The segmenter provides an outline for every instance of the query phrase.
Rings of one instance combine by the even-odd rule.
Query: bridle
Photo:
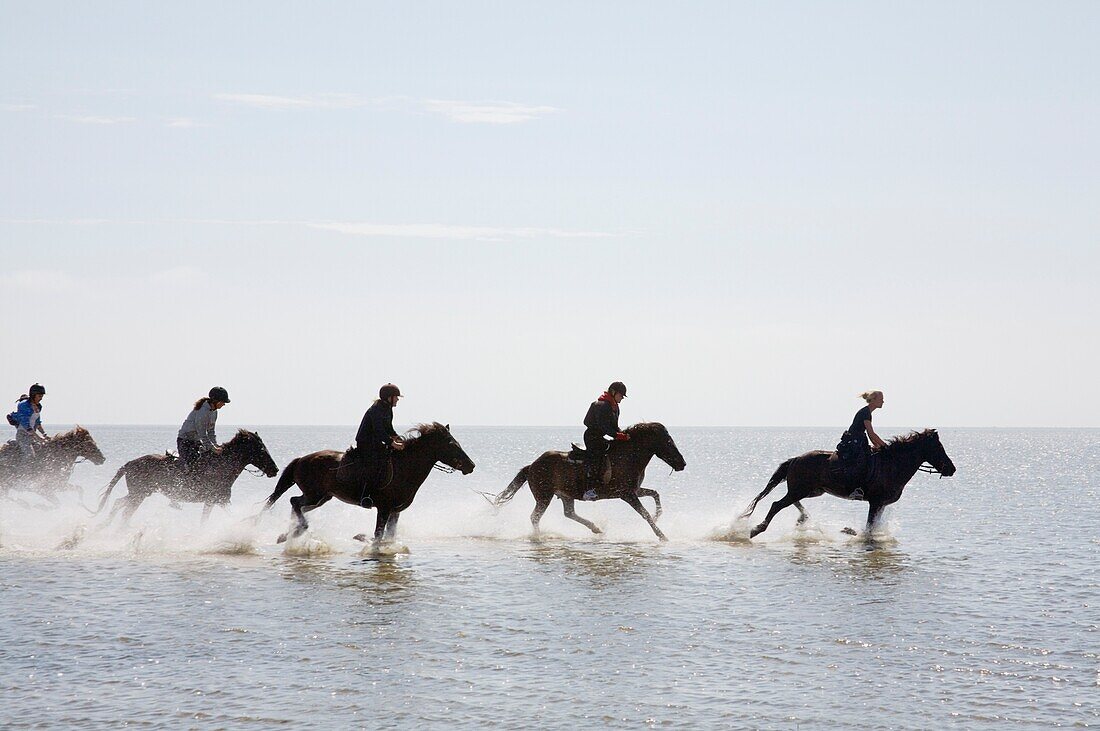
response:
[[[927,474],[938,474],[942,480],[944,476],[940,471],[930,464],[922,464],[917,468],[918,471],[923,472]]]

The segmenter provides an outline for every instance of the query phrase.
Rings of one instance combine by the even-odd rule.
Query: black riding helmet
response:
[[[46,390],[41,384],[35,383],[29,388],[28,395],[33,396],[37,394],[46,395]]]
[[[610,393],[620,393],[625,398],[627,393],[626,386],[621,382],[617,381],[612,383],[611,383],[607,390]]]
[[[401,393],[399,388],[395,384],[387,383],[380,388],[379,393],[379,398],[382,400],[386,400],[394,396],[401,397]]]
[[[216,386],[211,388],[208,395],[211,401],[220,401],[226,403],[231,403],[226,389],[220,386]]]

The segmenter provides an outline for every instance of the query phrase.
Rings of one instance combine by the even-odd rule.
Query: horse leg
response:
[[[877,525],[885,508],[885,504],[874,502],[869,503],[868,516],[866,528],[867,535],[870,535]]]
[[[277,539],[277,543],[283,543],[290,537],[297,537],[303,534],[308,528],[308,524],[302,511],[302,495],[291,497],[290,502],[292,509],[292,517],[296,519],[297,523],[289,535],[286,533],[281,534]]]
[[[387,541],[392,541],[395,539],[396,535],[397,524],[401,513],[394,511],[387,520],[384,532],[384,539]]]
[[[126,505],[122,515],[122,523],[123,527],[128,527],[130,519],[148,495],[133,494],[129,494],[124,498]]]
[[[797,521],[797,525],[802,525],[806,523],[809,519],[809,515],[802,505],[800,501],[795,501],[793,504],[798,510],[800,512],[800,516]]]
[[[630,495],[622,498],[625,501],[641,515],[647,522],[661,541],[667,541],[668,539],[658,527],[654,519],[644,507],[637,495]]]
[[[646,488],[638,488],[636,494],[640,497],[644,496],[653,498],[655,502],[655,509],[654,520],[659,520],[662,514],[663,510],[659,494],[655,490]]]
[[[792,495],[788,484],[788,493],[782,498],[774,502],[764,520],[750,531],[750,538],[754,537],[765,531],[776,514],[786,507],[796,503],[801,496],[797,498]]]
[[[374,543],[376,546],[384,540],[386,527],[392,514],[390,510],[386,510],[378,509],[377,513],[376,526],[374,534]]]
[[[538,496],[536,505],[530,517],[532,525],[534,538],[539,536],[539,522],[544,514],[553,498],[552,494],[548,496]]]
[[[596,534],[603,532],[593,523],[575,514],[574,505],[575,502],[573,498],[568,498],[562,497],[564,516],[583,525]]]

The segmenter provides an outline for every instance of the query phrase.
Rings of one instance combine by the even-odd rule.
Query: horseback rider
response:
[[[16,428],[16,443],[23,461],[28,462],[35,457],[36,447],[49,440],[41,421],[42,399],[46,393],[45,388],[36,382],[29,389],[27,394],[21,395],[17,402],[17,409],[9,418],[9,422],[13,421]]]
[[[856,489],[848,496],[852,499],[863,499],[862,481],[866,478],[873,447],[879,449],[886,446],[885,442],[876,434],[872,426],[872,412],[883,406],[885,398],[880,390],[863,392],[860,396],[867,404],[856,412],[850,427],[846,430],[836,448],[842,470],[851,482],[856,483]]]
[[[194,470],[200,457],[208,453],[220,454],[222,449],[217,443],[215,431],[218,410],[231,401],[226,389],[218,385],[210,389],[208,396],[198,399],[183,423],[177,435],[177,448],[183,472],[190,472]]]
[[[360,505],[366,508],[375,507],[371,491],[383,486],[379,484],[391,449],[401,451],[404,447],[404,439],[396,433],[393,427],[393,411],[402,395],[398,387],[390,382],[380,388],[378,397],[364,414],[356,436],[356,451],[362,461],[362,474],[364,475]]]
[[[590,405],[584,420],[585,427],[584,438],[586,454],[586,483],[588,488],[581,499],[588,501],[597,499],[596,487],[601,484],[603,460],[610,446],[609,440],[626,441],[630,436],[619,429],[618,422],[621,401],[626,397],[626,386],[621,382],[617,381],[610,384],[607,390]]]

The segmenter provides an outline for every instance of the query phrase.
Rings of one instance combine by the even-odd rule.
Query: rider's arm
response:
[[[198,421],[196,432],[200,443],[203,447],[210,448],[214,448],[217,446],[214,426],[217,412],[207,405],[202,406],[208,411],[198,414]]]
[[[874,432],[871,420],[865,420],[864,424],[866,432],[872,443],[877,448],[881,448],[886,446],[885,442]]]

